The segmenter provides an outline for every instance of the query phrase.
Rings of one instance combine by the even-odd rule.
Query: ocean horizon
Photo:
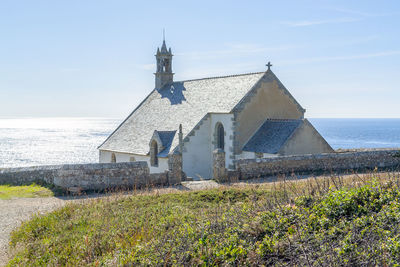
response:
[[[28,118],[7,117],[9,118],[0,118],[0,168],[79,163],[98,163],[98,152],[97,148],[124,119],[114,118],[82,117],[62,117]],[[400,148],[400,118],[308,118],[312,124],[334,149],[375,148]]]

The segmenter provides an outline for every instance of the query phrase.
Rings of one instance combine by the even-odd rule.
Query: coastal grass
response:
[[[337,176],[290,181],[284,178],[275,183],[246,186],[229,186],[201,191],[161,194],[118,195],[69,205],[43,216],[36,216],[11,234],[11,259],[8,266],[130,266],[143,265],[168,266],[261,265],[334,266],[373,265],[385,266],[397,264],[400,258],[400,175],[393,173],[362,176],[355,175],[343,177]]]
[[[40,185],[34,184],[30,184],[32,185],[23,185],[19,186],[7,185],[0,185],[0,199],[5,200],[5,199],[18,198],[26,198],[45,197],[54,196],[54,193],[49,189]]]

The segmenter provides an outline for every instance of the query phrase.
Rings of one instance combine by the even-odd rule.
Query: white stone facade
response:
[[[158,158],[158,166],[151,166],[150,161],[150,156],[142,155],[137,155],[133,154],[116,152],[106,151],[100,150],[99,153],[99,162],[102,163],[110,163],[112,158],[112,154],[114,154],[116,159],[116,163],[123,162],[128,162],[132,161],[133,158],[135,162],[136,161],[142,161],[147,162],[148,165],[150,169],[150,173],[160,173],[165,171],[168,170],[168,158]]]
[[[219,123],[223,125],[224,131],[224,149],[226,157],[226,169],[233,165],[233,160],[232,158],[233,154],[233,114],[214,113],[210,113],[201,121],[198,129],[193,131],[193,135],[189,136],[183,146],[183,169],[187,176],[195,178],[201,178],[208,179],[212,178],[212,152],[216,147],[216,127]]]

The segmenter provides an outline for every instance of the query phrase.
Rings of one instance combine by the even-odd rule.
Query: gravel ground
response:
[[[51,197],[45,198],[22,198],[6,200],[0,200],[0,267],[6,264],[7,260],[8,242],[11,231],[20,225],[22,221],[29,219],[33,215],[39,213],[41,214],[55,209],[64,205],[67,201],[59,198]]]

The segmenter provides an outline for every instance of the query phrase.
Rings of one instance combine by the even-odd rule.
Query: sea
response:
[[[0,118],[0,168],[77,163],[97,163],[99,155],[97,148],[122,121],[122,119],[100,118]],[[400,119],[331,119],[315,118],[309,120],[334,149],[369,148],[400,148]]]

